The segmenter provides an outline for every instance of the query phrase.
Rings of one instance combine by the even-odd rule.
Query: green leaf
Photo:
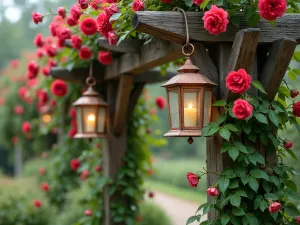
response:
[[[255,215],[251,214],[252,215],[247,214],[247,219],[250,225],[259,225],[259,222]]]
[[[300,69],[292,69],[292,71],[298,75],[300,75]]]
[[[216,122],[219,124],[221,124],[226,120],[227,116],[227,114],[223,114],[218,117]]]
[[[230,215],[229,217],[228,213],[222,213],[221,220],[221,224],[223,225],[227,225],[228,224],[230,220]]]
[[[216,0],[216,5],[219,6],[223,6],[223,0]]]
[[[240,25],[240,16],[236,15],[234,15],[230,17],[230,21],[234,26],[239,27]]]
[[[275,176],[270,176],[270,180],[279,188],[281,184],[279,178]]]
[[[259,184],[257,180],[255,178],[251,177],[249,177],[248,186],[249,184],[250,188],[256,192],[258,191]]]
[[[239,155],[239,152],[238,148],[235,147],[235,146],[231,146],[233,147],[229,148],[228,152],[230,157],[235,161]]]
[[[284,86],[280,86],[278,92],[286,96],[286,97],[290,97],[290,92],[288,88]]]
[[[223,106],[223,107],[227,105],[227,102],[224,100],[219,100],[215,102],[214,103],[212,106]]]
[[[300,197],[296,192],[291,189],[287,188],[286,190],[285,188],[283,195],[284,193],[284,196],[288,197],[295,200],[300,200]]]
[[[236,194],[235,194],[230,197],[230,201],[231,205],[238,207],[240,206],[241,202],[241,196]]]
[[[267,181],[271,180],[269,178],[269,176],[265,171],[257,169],[254,169],[250,171],[250,175],[255,178],[269,180]]]
[[[243,125],[242,123],[242,128],[246,134],[249,134],[251,131],[251,124],[249,123],[244,123]]]
[[[196,214],[208,204],[210,203],[203,203],[205,204],[200,205],[197,210],[195,214]]]
[[[254,208],[255,210],[259,208],[260,206],[260,204],[262,201],[263,200],[261,196],[259,196],[255,198],[254,204]]]
[[[290,216],[295,217],[300,215],[298,208],[296,207],[297,206],[291,203],[288,203],[285,207],[285,212]]]
[[[230,222],[234,225],[241,225],[241,222],[239,217],[232,216]]]
[[[245,215],[245,211],[244,213],[243,209],[237,207],[233,207],[232,212],[233,215],[237,216],[241,216]]]
[[[227,189],[229,185],[230,181],[229,179],[225,177],[221,177],[218,182],[219,183],[220,191],[224,193]]]
[[[211,210],[213,207],[213,205],[212,204],[208,204],[204,206],[203,210],[203,214],[208,214]]]
[[[267,193],[263,196],[267,199],[269,199],[275,201],[279,199],[278,196],[272,193]]]
[[[191,7],[193,5],[193,1],[191,0],[185,0],[185,4],[189,7]]]
[[[258,113],[254,114],[254,117],[260,122],[266,124],[268,124],[267,117],[261,113]]]
[[[267,94],[263,86],[260,82],[256,80],[257,81],[253,81],[252,84],[255,88],[256,88],[261,92],[265,94]]]
[[[119,19],[122,14],[123,13],[117,13],[113,14],[109,19],[109,22],[115,21]]]
[[[211,136],[218,132],[220,128],[221,127],[215,126],[211,127],[211,128],[208,132],[207,136]]]
[[[211,0],[205,0],[205,1],[201,3],[200,8],[201,9],[203,9],[203,11]]]
[[[249,182],[251,177],[247,175],[248,176],[241,177],[241,180],[244,185],[245,185]]]
[[[220,136],[226,140],[229,141],[231,134],[232,133],[228,130],[224,128],[221,128],[219,132]]]
[[[264,165],[265,164],[265,160],[264,158],[260,153],[256,152],[253,154],[248,156],[250,157],[248,157],[250,161],[254,166],[255,164],[256,166],[257,162]]]
[[[236,179],[234,179],[230,181],[229,189],[230,187],[230,189],[234,189],[239,187],[238,180]]]
[[[279,121],[277,114],[272,110],[271,109],[268,113],[270,119],[275,126],[278,127]]]
[[[290,71],[288,72],[288,76],[292,81],[296,81],[296,78],[297,74],[296,74],[292,71]]]
[[[222,174],[220,175],[225,176],[230,179],[233,178],[237,177],[236,176],[236,175],[233,169],[229,168],[225,168],[222,173]]]
[[[234,124],[228,123],[230,124],[225,124],[224,127],[225,129],[235,132],[239,132],[240,131]]]
[[[253,17],[252,15],[248,21],[249,26],[252,27],[257,25],[260,20],[260,17],[258,13],[254,14]]]
[[[289,155],[292,156],[293,159],[297,160],[297,157],[293,151],[289,149],[285,149],[286,153],[287,151]]]
[[[189,218],[188,219],[186,223],[186,225],[190,224],[196,221],[198,217],[196,216],[192,216]]]
[[[264,200],[260,203],[260,209],[263,213],[268,206],[268,203]]]
[[[269,141],[269,139],[267,135],[265,134],[267,133],[260,133],[259,137],[262,143],[266,146],[268,145]]]
[[[294,181],[290,180],[287,180],[285,183],[287,187],[294,191],[295,192],[297,192],[297,186]]]
[[[234,142],[234,146],[240,151],[246,154],[248,154],[248,151],[246,147],[240,142]]]
[[[240,177],[244,177],[246,175],[246,171],[247,172],[245,167],[239,164],[240,165],[235,166],[234,170],[237,176]]]

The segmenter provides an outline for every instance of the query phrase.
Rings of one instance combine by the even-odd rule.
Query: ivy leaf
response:
[[[285,212],[289,215],[293,217],[299,216],[300,213],[299,212],[298,208],[296,207],[297,206],[291,203],[288,203],[285,207]]]
[[[231,134],[232,133],[228,130],[224,128],[221,128],[219,132],[220,136],[228,141],[229,141]]]
[[[240,195],[235,194],[230,197],[230,201],[231,205],[238,207],[239,207],[241,203],[241,199]]]
[[[239,132],[240,131],[237,126],[234,125],[234,124],[228,123],[230,124],[225,124],[224,127],[225,129],[235,132]]]
[[[248,186],[249,184],[250,188],[256,192],[258,191],[259,184],[257,180],[255,178],[251,177],[249,177]]]
[[[235,172],[238,177],[244,177],[246,175],[246,171],[247,172],[245,167],[239,164],[240,165],[237,165],[234,169]]]
[[[191,0],[185,0],[185,4],[189,7],[191,7],[193,5],[193,1]]]
[[[261,92],[265,94],[267,94],[263,86],[260,82],[256,80],[257,81],[253,81],[252,84],[255,88],[256,88]]]
[[[270,119],[275,126],[278,127],[279,122],[277,114],[272,110],[271,109],[268,113]]]
[[[189,218],[188,219],[186,223],[186,225],[190,224],[196,221],[198,217],[196,216],[192,216]]]
[[[222,213],[221,220],[221,224],[223,225],[227,225],[230,220],[230,215],[229,217],[228,213]]]
[[[258,113],[254,114],[254,117],[260,122],[266,124],[268,124],[267,117],[261,113]]]
[[[215,102],[214,103],[212,106],[223,106],[223,107],[227,105],[227,102],[224,100],[219,100]]]
[[[227,189],[229,185],[230,181],[229,179],[225,177],[221,177],[218,182],[219,184],[219,185],[221,192],[222,192],[224,193]]]
[[[228,151],[229,155],[233,160],[234,162],[236,160],[239,155],[239,151],[238,148],[237,148],[234,146],[232,146]]]

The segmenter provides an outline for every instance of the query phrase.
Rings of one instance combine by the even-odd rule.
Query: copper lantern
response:
[[[87,80],[88,88],[77,101],[74,102],[73,105],[75,108],[76,112],[77,128],[77,132],[74,138],[97,138],[106,137],[107,133],[108,113],[108,104],[105,102],[97,91],[95,91],[93,87],[96,83],[95,79],[92,77],[88,77]]]
[[[179,74],[173,77],[166,83],[161,86],[166,87],[169,116],[170,131],[164,135],[167,137],[189,137],[188,142],[193,143],[192,137],[197,137],[201,136],[201,130],[211,120],[211,111],[213,96],[213,88],[217,85],[200,73],[200,69],[192,63],[190,57],[187,58],[183,66],[178,69]]]
[[[50,104],[46,104],[40,108],[39,111],[41,116],[42,124],[45,125],[50,123],[52,119],[52,112]]]

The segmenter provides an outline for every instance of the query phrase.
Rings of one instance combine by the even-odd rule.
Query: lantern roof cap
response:
[[[198,84],[210,86],[217,86],[216,84],[200,73],[200,69],[192,63],[192,60],[188,57],[185,62],[178,70],[179,74],[176,75],[164,84],[163,83],[162,87],[165,87],[177,85],[196,85]]]
[[[84,106],[88,105],[93,106],[103,106],[107,107],[108,105],[103,99],[101,95],[96,91],[94,89],[92,86],[89,86],[87,90],[83,93],[81,97],[72,104],[74,106],[79,106],[83,105]]]

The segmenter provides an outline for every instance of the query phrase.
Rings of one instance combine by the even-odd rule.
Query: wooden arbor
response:
[[[126,41],[115,47],[109,46],[105,40],[99,40],[100,47],[113,51],[118,57],[113,63],[105,68],[99,66],[95,68],[94,74],[100,83],[104,83],[107,87],[107,99],[111,121],[111,129],[103,150],[104,164],[104,174],[116,179],[117,170],[122,164],[122,158],[126,150],[126,120],[131,114],[139,96],[145,84],[167,80],[175,74],[169,73],[164,77],[160,75],[158,71],[151,69],[182,57],[181,45],[185,40],[185,27],[183,15],[178,12],[151,12],[145,11],[135,13],[133,20],[133,27],[137,30],[159,38],[146,45],[142,45],[140,41]],[[232,99],[236,97],[225,89],[225,79],[229,71],[244,68],[252,75],[253,79],[261,81],[267,91],[269,100],[274,98],[286,71],[296,46],[300,41],[300,15],[294,14],[287,14],[277,20],[277,26],[273,27],[266,21],[260,21],[257,28],[247,28],[246,23],[242,19],[240,29],[229,24],[226,33],[216,36],[210,35],[203,27],[202,14],[198,12],[188,12],[187,16],[190,32],[190,37],[194,42],[195,50],[193,61],[208,78],[218,85],[214,93],[216,99]],[[207,139],[207,167],[209,171],[219,172],[231,163],[228,158],[222,156],[220,150],[221,142],[218,135]],[[79,69],[70,71],[54,68],[51,76],[66,80],[84,80],[88,75],[88,69]],[[110,218],[109,200],[118,196],[109,196],[107,191],[104,197],[105,215],[105,225],[115,225]],[[272,162],[272,158],[258,143],[257,148],[265,157],[267,162]],[[217,178],[213,175],[208,175],[208,186],[214,184]],[[210,220],[215,218],[214,212],[209,215]],[[256,90],[251,90],[254,94]],[[214,115],[219,114],[215,111]]]

